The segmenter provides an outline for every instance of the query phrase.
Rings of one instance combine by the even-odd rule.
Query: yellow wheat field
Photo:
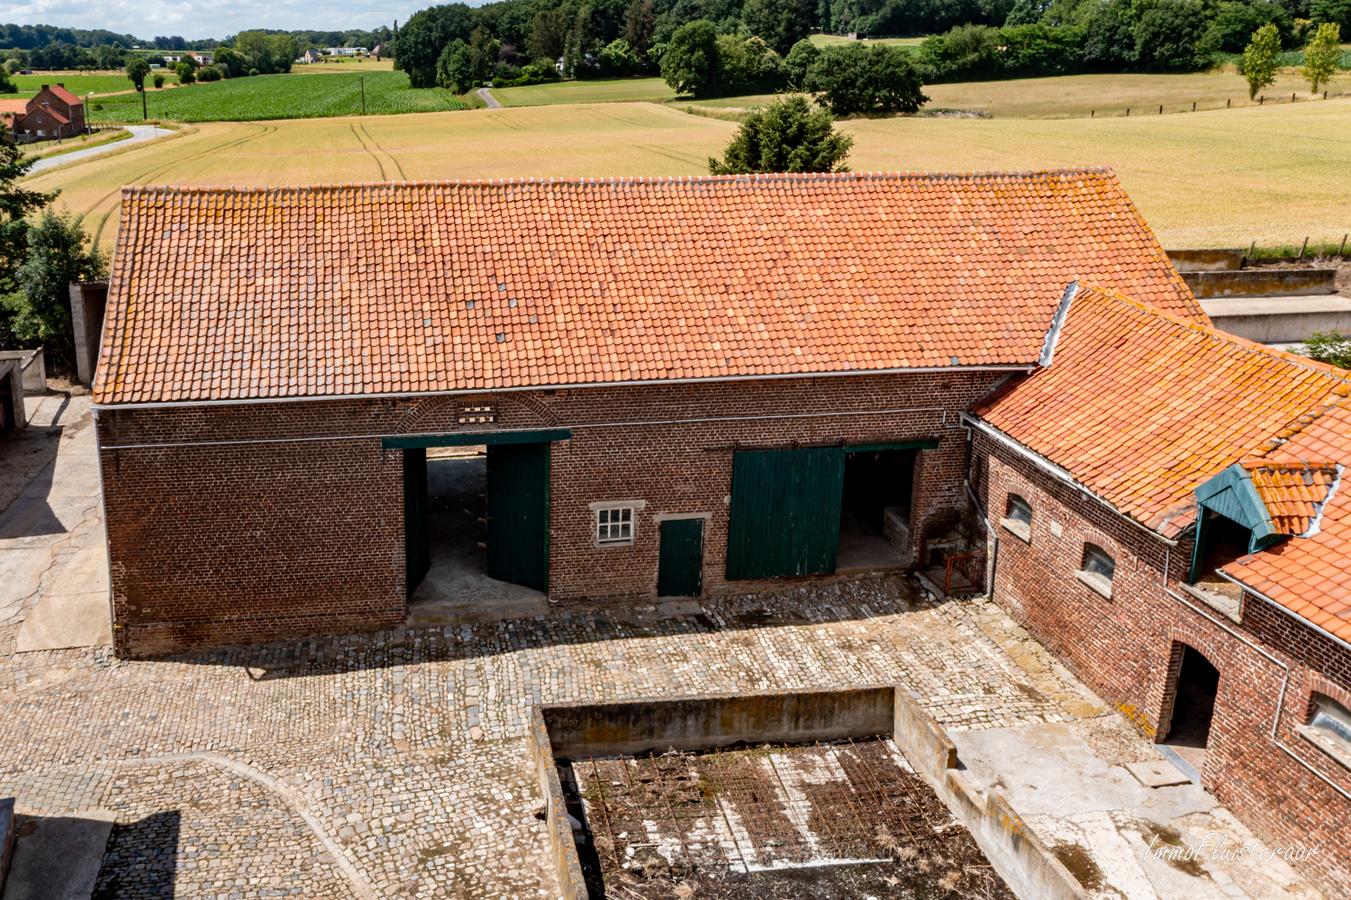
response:
[[[1351,229],[1351,99],[1289,106],[1134,118],[1055,120],[886,119],[844,122],[841,127],[856,138],[850,166],[859,171],[963,171],[1022,170],[1069,166],[1111,166],[1164,244],[1176,247],[1294,243],[1309,235],[1315,241],[1338,240]],[[106,246],[115,236],[120,189],[123,184],[266,185],[420,179],[539,177],[671,176],[707,173],[707,156],[720,153],[737,125],[649,103],[541,107],[428,114],[194,126],[173,138],[131,148],[32,177],[30,187],[63,192],[59,204],[87,216],[86,224]]]

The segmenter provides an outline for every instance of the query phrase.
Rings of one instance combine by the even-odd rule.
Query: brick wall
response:
[[[1195,648],[1220,670],[1221,678],[1203,773],[1203,783],[1271,847],[1295,845],[1320,848],[1316,857],[1298,867],[1331,897],[1351,898],[1351,854],[1345,844],[1346,821],[1351,820],[1351,802],[1327,782],[1351,792],[1351,773],[1293,730],[1307,719],[1312,690],[1351,701],[1351,652],[1257,598],[1246,597],[1241,626],[1208,609],[1178,588],[1192,557],[1189,535],[1171,548],[1084,493],[1053,477],[1012,451],[977,432],[973,448],[972,480],[999,538],[993,597],[1076,673],[1154,740],[1163,740],[1168,732],[1183,644]],[[1109,600],[1076,578],[1085,542],[1092,541],[1113,554],[1117,568]],[[1034,510],[1029,541],[999,524],[1010,493],[1025,497]]]
[[[550,597],[560,603],[606,603],[655,598],[659,514],[706,513],[704,587],[710,594],[730,589],[723,579],[733,447],[939,439],[939,449],[921,452],[911,514],[916,542],[926,520],[962,506],[968,447],[957,414],[991,389],[999,373],[955,372],[501,393],[485,395],[99,411],[98,430],[114,594],[115,640],[119,654],[154,655],[191,647],[390,627],[405,618],[402,453],[381,450],[381,436],[561,427],[573,429],[572,440],[553,444],[551,465]],[[595,547],[590,503],[615,500],[644,500],[632,546]],[[489,426],[460,426],[459,409],[470,404],[494,406],[496,421]]]

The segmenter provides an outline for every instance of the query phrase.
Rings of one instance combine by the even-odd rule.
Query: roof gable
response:
[[[1057,344],[1054,362],[973,407],[972,412],[1016,441],[1067,470],[1074,479],[1143,524],[1171,537],[1195,520],[1185,513],[1199,487],[1242,459],[1267,451],[1281,440],[1291,422],[1348,396],[1351,374],[1178,319],[1148,306],[1095,288],[1081,287],[1076,293]],[[1235,520],[1270,518],[1247,470],[1240,467],[1213,485],[1215,493],[1241,479],[1251,509],[1244,512],[1238,494],[1228,498]]]
[[[1034,365],[1066,282],[1089,277],[1201,322],[1206,317],[1109,171],[1074,170],[1004,175],[803,175],[677,179],[386,184],[267,189],[126,188],[94,399],[103,404],[431,392],[712,378],[741,378],[965,366]]]

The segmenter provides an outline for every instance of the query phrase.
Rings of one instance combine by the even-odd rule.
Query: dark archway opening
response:
[[[1220,676],[1219,670],[1194,648],[1184,645],[1169,730],[1164,742],[1200,771],[1211,730]]]

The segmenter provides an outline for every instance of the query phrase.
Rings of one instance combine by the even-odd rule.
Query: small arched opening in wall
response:
[[[1199,773],[1203,770],[1206,749],[1209,743],[1221,672],[1200,650],[1181,642],[1175,642],[1172,649],[1169,675],[1160,725],[1161,744],[1171,749]]]

